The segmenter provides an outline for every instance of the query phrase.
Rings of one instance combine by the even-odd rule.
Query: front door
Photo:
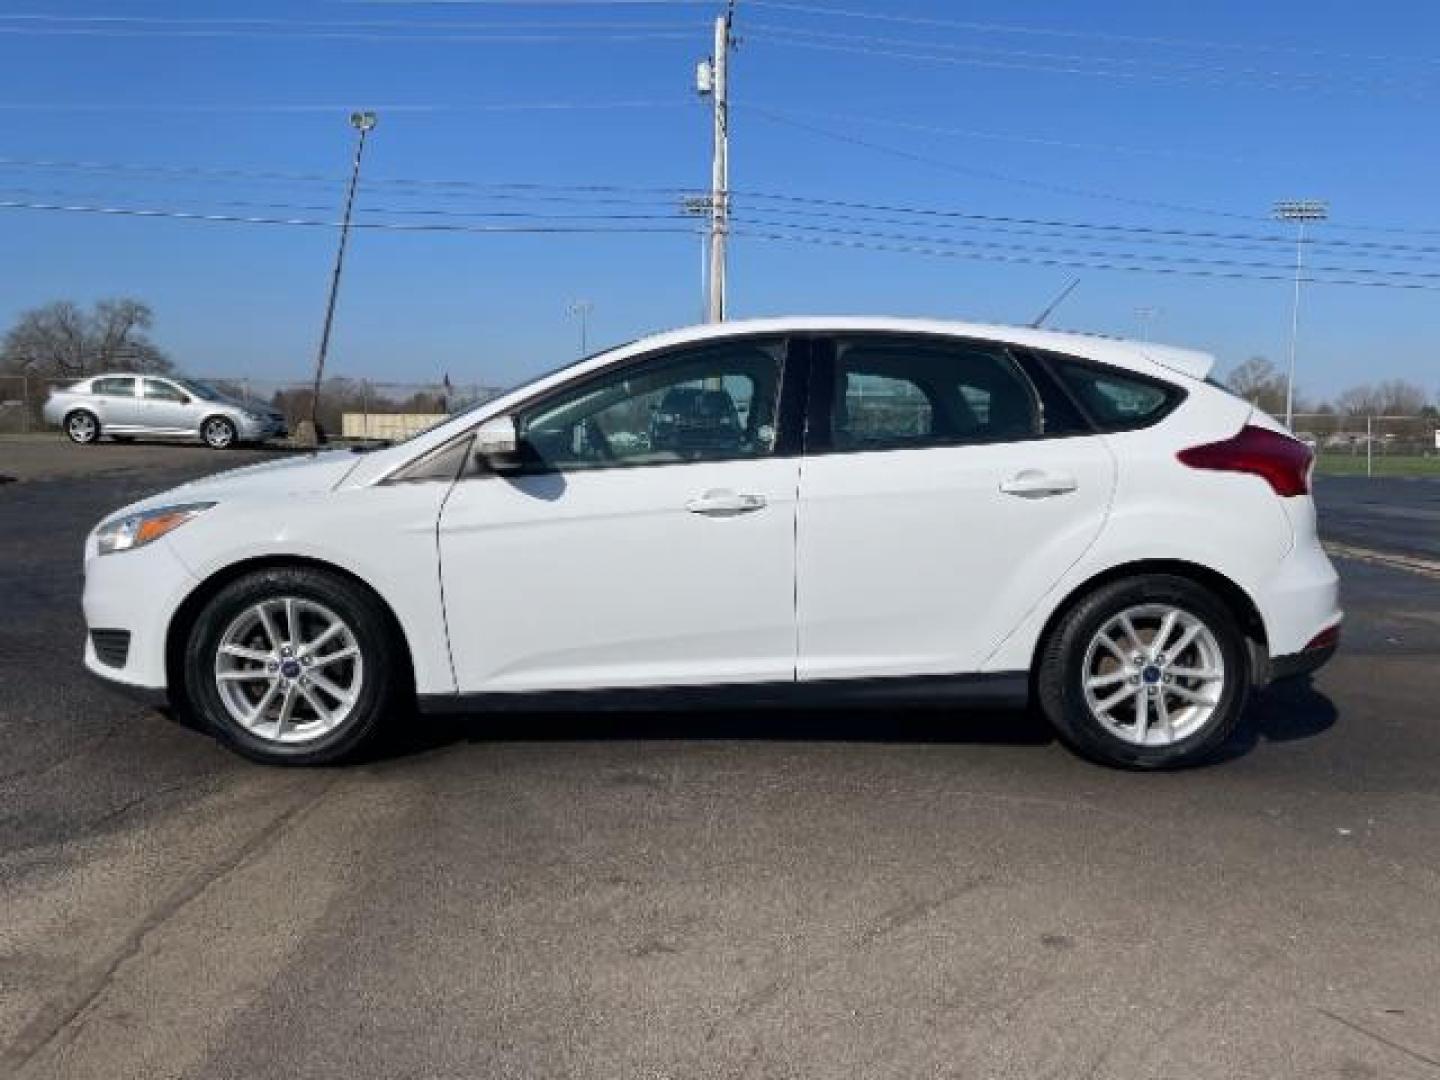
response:
[[[166,433],[193,433],[197,427],[197,421],[188,395],[167,380],[147,377],[143,379],[145,426],[152,431]]]
[[[822,348],[813,378],[812,441],[804,463],[797,526],[799,679],[970,673],[981,670],[987,657],[1092,543],[1104,522],[1115,481],[1115,462],[1104,442],[1062,398],[1050,411],[1019,363],[1000,346],[924,336],[857,335]]]
[[[687,347],[610,369],[550,393],[515,414],[522,447],[520,467],[503,473],[485,471],[457,480],[440,517],[439,540],[447,624],[458,689],[465,693],[793,681],[795,673],[794,540],[798,461],[780,421],[787,343],[782,337],[751,337]]]

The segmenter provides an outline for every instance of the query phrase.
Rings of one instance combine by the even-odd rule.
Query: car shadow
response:
[[[1229,761],[1247,755],[1261,742],[1288,743],[1316,737],[1331,729],[1338,719],[1338,710],[1332,701],[1315,687],[1309,675],[1276,683],[1256,693],[1236,730],[1211,762]]]
[[[609,711],[513,712],[411,717],[408,723],[392,724],[365,757],[374,762],[404,758],[463,743],[478,744],[517,742],[726,741],[1041,746],[1054,742],[1054,734],[1046,721],[1031,709],[960,710],[940,707],[909,706],[901,708],[841,707],[826,709],[769,708],[613,712]]]

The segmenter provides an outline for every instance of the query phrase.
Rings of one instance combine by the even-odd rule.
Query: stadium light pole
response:
[[[1303,268],[1303,255],[1307,223],[1323,221],[1328,218],[1328,204],[1320,200],[1281,200],[1274,205],[1273,215],[1276,220],[1297,223],[1296,257],[1288,370],[1286,386],[1285,426],[1293,432],[1294,394],[1299,311]]]
[[[570,303],[568,307],[569,314],[578,318],[579,322],[579,342],[580,350],[579,354],[582,358],[588,355],[588,331],[589,317],[594,308],[593,301],[586,299],[579,299]]]
[[[328,297],[325,317],[316,362],[309,421],[315,442],[322,442],[318,419],[318,406],[324,367],[326,361],[356,192],[367,136],[377,125],[377,115],[372,111],[357,111],[350,114],[349,123],[359,134],[343,213],[339,243]]]

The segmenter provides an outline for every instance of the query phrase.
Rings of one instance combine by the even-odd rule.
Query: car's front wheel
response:
[[[211,417],[204,422],[201,429],[202,440],[213,449],[224,449],[230,447],[236,442],[238,434],[234,423],[225,417]]]
[[[252,759],[273,764],[324,764],[350,755],[374,734],[397,701],[401,673],[394,658],[400,654],[388,615],[379,600],[363,586],[342,576],[310,568],[286,567],[256,571],[227,584],[207,603],[191,629],[184,660],[185,691],[191,705],[225,742]]]
[[[1108,764],[1132,768],[1163,768],[1198,762],[1213,754],[1233,731],[1248,698],[1251,676],[1243,632],[1226,603],[1187,577],[1150,575],[1112,582],[1081,600],[1061,621],[1042,649],[1036,683],[1040,705],[1064,740],[1087,757]]]

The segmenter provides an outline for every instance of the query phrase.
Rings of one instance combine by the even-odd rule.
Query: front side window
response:
[[[110,377],[97,379],[92,384],[92,392],[101,396],[136,397],[135,379],[130,377]]]
[[[835,354],[830,436],[836,450],[886,449],[1025,439],[1040,433],[1039,406],[1026,378],[1003,352],[980,345],[908,338],[861,338],[838,341]]]
[[[144,391],[146,398],[183,403],[188,400],[183,393],[173,386],[163,381],[147,378],[144,382]]]
[[[564,391],[519,414],[517,425],[528,467],[540,470],[573,470],[764,457],[774,452],[777,434],[778,399],[785,342],[780,338],[738,340],[696,347],[658,357],[585,382],[573,390]]]

